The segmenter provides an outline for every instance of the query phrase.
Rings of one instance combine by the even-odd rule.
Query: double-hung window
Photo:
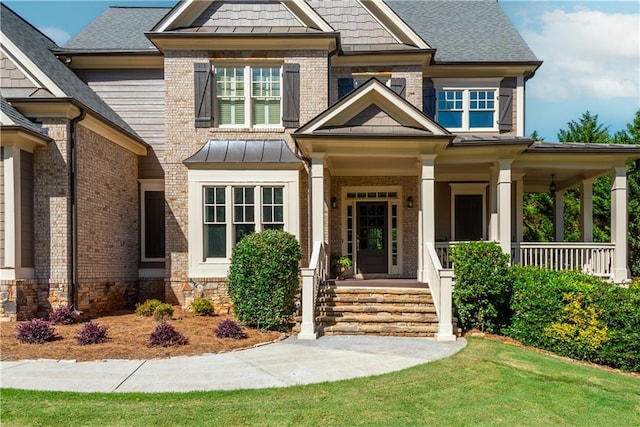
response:
[[[267,229],[284,229],[285,221],[284,186],[273,186],[247,185],[245,186],[210,186],[204,187],[203,201],[204,213],[204,258],[228,258],[233,247],[248,234]]]
[[[498,108],[497,93],[497,87],[480,87],[476,88],[456,86],[442,86],[437,89],[436,112],[436,119],[439,124],[451,130],[471,131],[476,130],[482,130],[489,131],[498,130],[497,115]]]
[[[241,67],[216,67],[215,71],[216,77],[216,103],[219,125],[223,127],[277,127],[282,126],[281,67],[265,67],[243,66]]]

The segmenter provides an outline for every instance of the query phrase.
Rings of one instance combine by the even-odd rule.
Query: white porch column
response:
[[[511,167],[512,159],[501,159],[498,161],[497,200],[498,224],[498,241],[504,253],[511,256],[511,211],[512,207],[511,202]]]
[[[489,213],[488,240],[498,242],[499,240],[499,225],[498,212],[497,195],[498,177],[499,173],[495,165],[490,166],[489,204],[490,208]]]
[[[625,166],[622,166],[613,168],[612,175],[611,202],[611,240],[615,247],[613,267],[613,280],[618,283],[628,280],[629,274],[627,267],[627,177],[626,175],[627,171]]]
[[[554,195],[553,194],[554,199],[553,203],[554,215],[553,220],[554,226],[555,242],[562,242],[564,239],[564,198],[565,190],[560,191],[556,191]]]
[[[593,242],[593,185],[594,179],[586,179],[581,182],[580,193],[580,210],[581,216],[580,225],[581,237],[583,242]]]
[[[325,236],[324,229],[324,212],[325,208],[324,204],[324,163],[325,153],[315,153],[312,155],[311,178],[311,214],[312,236],[311,248],[316,242],[320,241],[324,243]]]
[[[4,189],[5,192],[4,197],[4,265],[0,265],[0,267],[7,267],[0,270],[0,279],[11,280],[16,279],[16,271],[20,266],[21,223],[20,218],[21,218],[20,169],[20,148],[14,145],[7,145],[3,144],[4,159],[3,157]]]
[[[301,329],[297,337],[301,340],[313,340],[317,339],[317,334],[315,330],[315,272],[313,268],[301,268],[302,280],[302,316]]]
[[[515,220],[516,221],[515,228],[515,240],[518,244],[523,241],[523,220],[524,190],[524,185],[523,176],[521,175],[516,178]]]
[[[435,159],[437,155],[422,155],[421,160],[420,204],[421,228],[421,237],[420,241],[422,246],[419,251],[423,257],[429,256],[424,249],[424,245],[431,243],[435,246]],[[428,276],[424,271],[418,271],[418,276],[424,282]],[[424,266],[428,264],[421,260],[420,265]]]

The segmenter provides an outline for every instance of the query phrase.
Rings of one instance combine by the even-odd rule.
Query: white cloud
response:
[[[51,39],[58,45],[61,46],[65,44],[70,38],[70,36],[67,32],[60,28],[54,27],[40,27],[39,30]]]
[[[543,12],[537,17],[538,30],[528,29],[521,33],[534,52],[544,63],[528,87],[528,95],[547,100],[559,100],[572,98],[589,97],[604,99],[618,97],[635,97],[640,100],[640,14],[607,13],[582,8],[571,11],[556,10]]]

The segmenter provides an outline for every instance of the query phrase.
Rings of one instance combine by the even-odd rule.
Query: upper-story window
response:
[[[453,90],[449,89],[444,89],[437,92],[437,119],[438,123],[447,128],[451,129],[472,130],[476,129],[489,130],[496,128],[496,90],[457,89]]]
[[[267,127],[282,126],[281,77],[281,67],[264,67],[244,66],[242,67],[216,67],[216,106],[218,113],[219,126],[240,127]]]

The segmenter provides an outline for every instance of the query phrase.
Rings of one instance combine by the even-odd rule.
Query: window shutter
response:
[[[391,89],[396,93],[403,98],[406,98],[406,79],[404,78],[391,78]]]
[[[212,67],[210,63],[194,63],[194,94],[195,116],[195,128],[201,128],[212,127],[214,122],[214,102],[215,96],[214,77]]]
[[[300,65],[293,63],[283,63],[283,117],[282,119],[284,127],[298,127],[300,120]]]
[[[435,119],[436,105],[436,94],[434,85],[433,80],[429,78],[425,78],[423,81],[423,111],[425,115],[432,119]]]
[[[339,78],[338,81],[338,99],[341,99],[354,89],[354,79],[352,78]]]
[[[516,87],[517,81],[515,77],[507,77],[502,80],[500,84],[499,95],[499,130],[507,132],[513,130],[513,91]]]

